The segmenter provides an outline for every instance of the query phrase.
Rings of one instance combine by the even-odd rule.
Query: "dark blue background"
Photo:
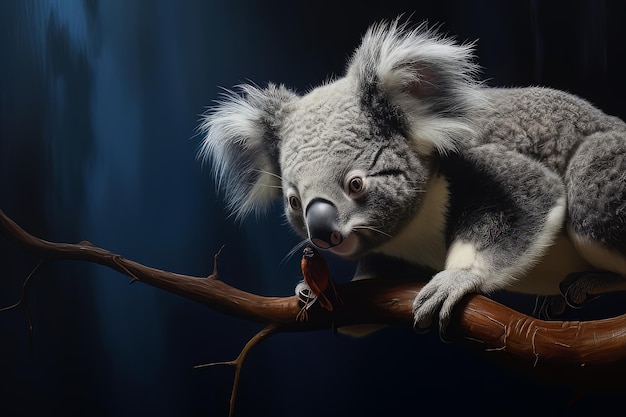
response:
[[[610,113],[626,119],[624,70],[625,8],[618,1],[512,2],[486,1],[384,1],[377,4],[360,1],[187,1],[9,0],[0,2],[0,208],[30,232],[51,241],[77,242],[83,239],[150,266],[202,277],[211,271],[213,253],[226,242],[220,265],[221,278],[238,288],[266,295],[290,295],[299,277],[298,256],[282,261],[298,239],[285,224],[278,206],[265,218],[237,224],[225,212],[208,169],[195,160],[199,117],[224,88],[243,82],[281,82],[304,93],[333,74],[342,75],[347,58],[370,23],[405,13],[417,22],[443,23],[443,29],[461,40],[478,40],[478,56],[490,85],[514,86],[534,84],[561,88],[583,96]],[[75,262],[60,262],[45,269],[33,284],[30,302],[34,325],[33,352],[29,347],[26,321],[20,311],[0,314],[0,416],[167,416],[226,416],[233,368],[191,369],[195,364],[232,359],[260,326],[222,315],[183,298],[140,284],[128,286],[128,279],[103,267]],[[239,416],[420,415],[427,409],[489,415],[582,415],[623,406],[619,392],[586,392],[578,401],[573,388],[543,385],[479,359],[454,344],[444,344],[434,335],[415,335],[411,329],[389,328],[362,340],[336,336],[331,331],[273,336],[252,351],[243,369],[237,411]],[[17,301],[23,280],[35,261],[0,240],[0,307]],[[350,266],[335,264],[334,274],[347,280]]]

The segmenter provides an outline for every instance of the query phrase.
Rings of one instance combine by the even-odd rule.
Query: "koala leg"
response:
[[[562,179],[538,162],[516,152],[507,150],[495,145],[484,145],[449,158],[441,169],[449,182],[450,199],[447,230],[450,242],[444,270],[436,274],[417,295],[413,303],[414,325],[417,330],[429,328],[438,314],[440,334],[444,332],[451,317],[453,307],[468,293],[487,293],[508,287],[515,283],[516,287],[522,287],[526,272],[543,256],[563,228],[565,215],[565,190]]]
[[[621,291],[625,290],[624,286],[625,280],[621,275],[612,272],[596,271],[591,272],[583,272],[570,274],[560,285],[560,291],[567,305],[573,308],[582,308],[585,303],[598,297],[599,294],[616,291]]]
[[[594,274],[595,290],[605,288],[607,292],[618,289],[626,290],[626,131],[616,132],[610,131],[594,134],[581,144],[572,158],[565,175],[565,180],[568,202],[568,220],[567,231],[577,250],[591,265],[602,270],[618,274],[624,279],[620,282],[616,282],[615,275],[605,274],[609,281],[606,286],[599,283],[604,275]]]

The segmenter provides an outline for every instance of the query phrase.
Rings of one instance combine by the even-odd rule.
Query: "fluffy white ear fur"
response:
[[[369,28],[349,64],[346,76],[356,76],[365,91],[371,88],[373,83],[391,104],[399,107],[407,118],[409,134],[421,153],[429,153],[434,149],[443,154],[461,147],[468,137],[475,134],[471,121],[471,113],[487,104],[482,95],[479,83],[476,78],[478,67],[474,62],[473,44],[460,44],[429,29],[423,24],[412,30],[397,19],[391,22],[384,22]]]
[[[240,219],[252,212],[260,213],[275,198],[281,195],[281,184],[278,157],[281,143],[276,133],[286,107],[297,96],[283,86],[270,85],[266,88],[262,89],[249,85],[240,86],[241,95],[228,90],[217,107],[209,111],[203,118],[200,129],[204,137],[197,156],[204,162],[210,161],[216,178],[218,188],[225,191],[228,209]]]

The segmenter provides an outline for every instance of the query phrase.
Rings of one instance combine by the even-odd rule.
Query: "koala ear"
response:
[[[377,114],[395,114],[399,108],[407,135],[414,141],[419,152],[428,153],[435,149],[442,154],[456,149],[475,132],[471,122],[472,113],[486,104],[476,77],[479,68],[473,61],[473,44],[460,45],[428,28],[423,24],[414,29],[408,29],[406,24],[400,24],[397,19],[389,23],[381,23],[370,28],[349,63],[347,76],[356,77],[364,105],[369,107]],[[391,106],[389,111],[380,110],[385,106]]]
[[[266,88],[262,89],[249,85],[240,86],[241,95],[228,90],[224,99],[204,116],[200,129],[204,137],[197,156],[205,162],[210,160],[217,181],[218,189],[224,189],[229,209],[239,220],[253,211],[260,212],[275,198],[281,195],[280,189],[281,185],[279,161],[279,153],[281,141],[277,134],[289,104],[298,96],[283,86],[270,85]]]

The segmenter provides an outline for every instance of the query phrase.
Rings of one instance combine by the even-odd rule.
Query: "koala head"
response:
[[[319,248],[328,249],[344,257],[357,258],[394,237],[418,212],[437,158],[461,148],[476,133],[471,121],[481,95],[475,76],[471,45],[459,45],[421,26],[411,30],[396,21],[370,27],[349,63],[345,76],[318,87],[302,96],[282,86],[270,84],[266,89],[244,84],[239,93],[230,92],[205,118],[202,125],[204,136],[199,155],[204,159],[210,159],[220,188],[224,189],[229,208],[239,217],[262,210],[272,199],[282,197],[289,222],[296,230]]]

